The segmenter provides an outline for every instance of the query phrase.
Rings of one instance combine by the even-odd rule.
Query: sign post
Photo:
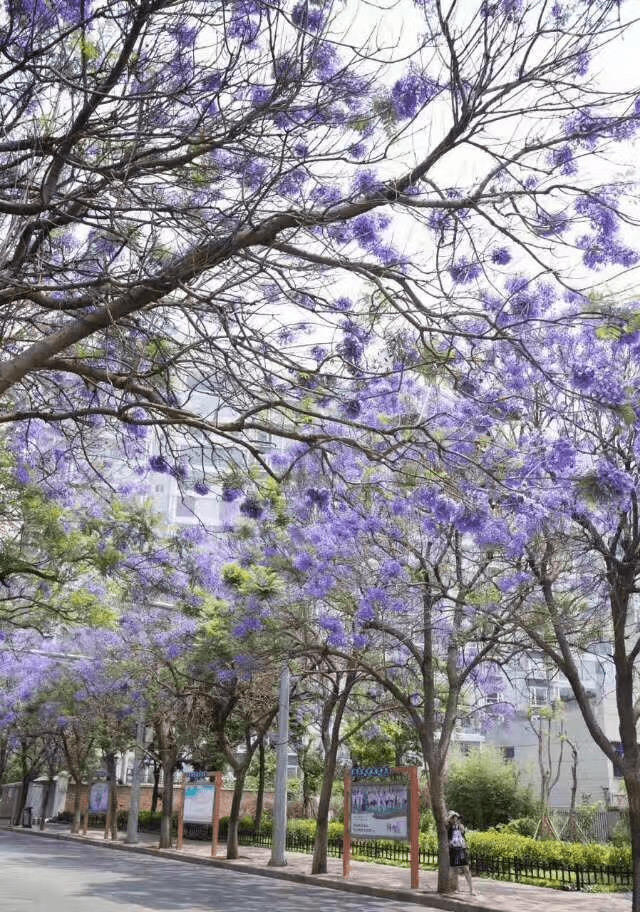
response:
[[[344,816],[345,824],[343,848],[343,876],[347,879],[350,872],[351,842],[354,837],[365,840],[392,839],[408,841],[410,845],[411,875],[411,889],[419,889],[419,799],[417,767],[355,767],[345,774],[345,797]]]

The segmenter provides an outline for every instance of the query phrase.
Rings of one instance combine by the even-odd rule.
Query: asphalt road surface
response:
[[[0,834],[0,912],[149,912],[414,912],[421,907],[400,902],[395,902],[217,868],[211,868],[87,845],[6,832]]]

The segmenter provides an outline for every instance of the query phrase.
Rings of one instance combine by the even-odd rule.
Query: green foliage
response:
[[[421,812],[420,816],[419,827],[420,833],[435,833],[436,831],[434,813],[429,809],[428,809]]]
[[[631,835],[628,814],[623,814],[616,823],[611,834],[611,842],[617,847],[624,849],[630,848],[631,842]]]
[[[303,788],[303,783],[301,778],[297,777],[292,777],[287,780],[287,801],[297,801],[302,798]]]
[[[511,833],[524,836],[534,837],[538,826],[539,820],[537,817],[530,816],[512,819],[507,824],[498,824],[494,829],[498,832],[506,834]]]
[[[493,831],[481,833],[475,832],[467,832],[467,839],[471,853],[476,860],[488,857],[503,859],[517,859],[526,864],[543,864],[607,866],[629,869],[631,865],[631,854],[630,847],[625,848],[611,845],[574,843],[551,840],[542,841],[520,835]]]
[[[234,563],[226,565],[223,569],[222,576],[225,584],[243,596],[249,596],[254,595],[260,598],[267,598],[278,593],[282,586],[279,575],[269,568],[256,564],[245,568]]]
[[[354,764],[364,766],[392,766],[401,765],[404,754],[408,751],[419,751],[419,745],[416,735],[415,730],[403,721],[391,719],[383,719],[377,725],[380,731],[378,735],[373,736],[366,730],[360,728],[355,732],[344,739],[349,749]]]
[[[531,792],[520,785],[518,769],[515,765],[504,761],[496,750],[484,748],[472,752],[468,756],[452,760],[449,771],[446,793],[447,804],[461,813],[467,826],[472,829],[481,830],[507,822],[511,819],[534,815],[535,802]]]
[[[316,830],[316,823],[315,819],[292,819],[288,821],[287,828],[288,834],[295,835],[302,837],[314,838]]]

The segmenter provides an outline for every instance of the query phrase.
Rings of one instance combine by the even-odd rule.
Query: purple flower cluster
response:
[[[482,274],[482,267],[479,261],[462,257],[455,263],[449,267],[449,273],[453,281],[457,284],[468,284],[477,279]]]
[[[259,519],[262,515],[264,511],[264,507],[258,498],[253,496],[248,496],[240,505],[239,509],[242,514],[252,519]]]
[[[319,6],[313,5],[307,0],[302,0],[293,8],[291,16],[291,21],[299,28],[311,32],[318,32],[323,26],[325,19],[325,13]]]
[[[558,148],[552,150],[550,154],[550,161],[553,168],[561,173],[565,175],[571,175],[576,173],[578,169],[575,160],[573,150],[570,145],[566,144]]]
[[[431,101],[440,91],[440,86],[426,75],[415,70],[411,70],[394,84],[391,94],[392,105],[396,117],[400,120],[408,119],[416,116],[423,106]]]
[[[508,264],[511,260],[511,253],[507,248],[503,247],[499,247],[494,249],[491,253],[491,260],[494,264],[499,265],[504,265]]]

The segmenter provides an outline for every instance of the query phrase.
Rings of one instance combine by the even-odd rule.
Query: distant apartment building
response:
[[[510,665],[505,674],[504,687],[501,693],[490,695],[489,699],[503,702],[512,708],[503,721],[485,731],[484,742],[498,747],[506,760],[517,764],[524,784],[530,784],[535,795],[540,791],[540,752],[554,779],[559,771],[558,780],[550,794],[550,807],[565,808],[570,806],[575,766],[577,804],[603,803],[606,807],[626,807],[626,800],[621,771],[612,764],[592,739],[567,680],[548,664],[542,655],[529,653]],[[590,697],[597,720],[613,744],[619,744],[618,721],[615,703],[615,690],[612,665],[604,647],[601,655],[585,656],[581,662],[582,682]]]

